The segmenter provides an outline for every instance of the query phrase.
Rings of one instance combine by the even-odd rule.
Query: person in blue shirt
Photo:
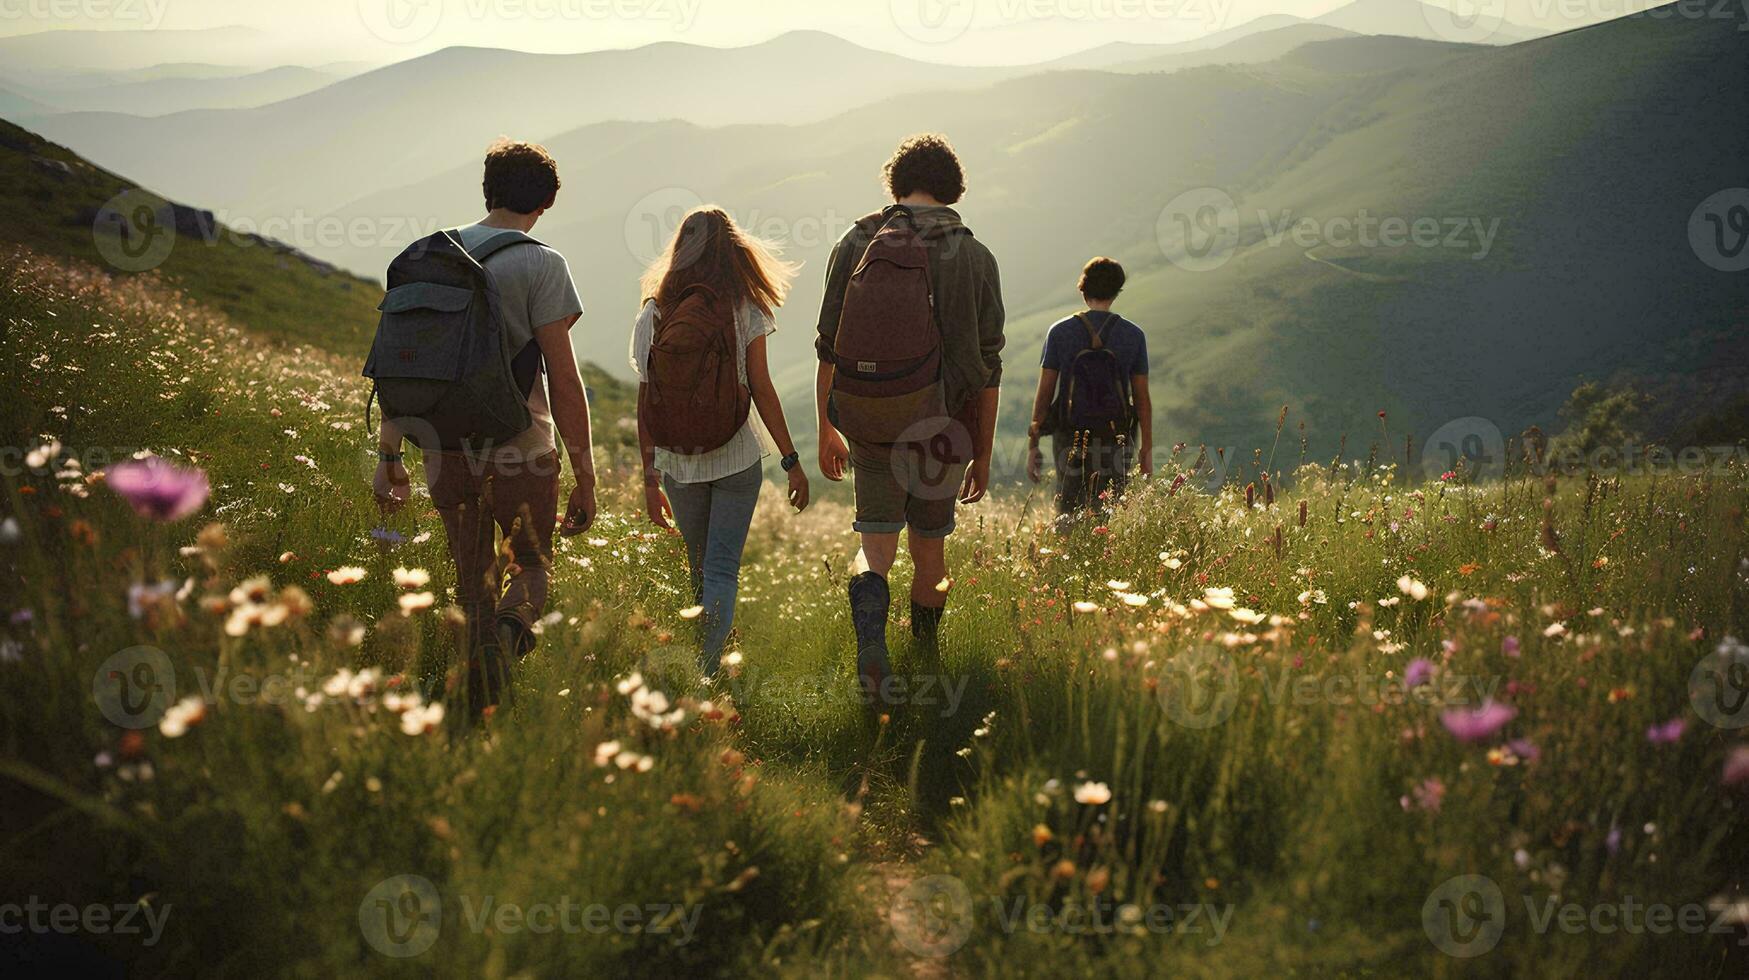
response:
[[[1146,337],[1140,328],[1111,310],[1127,279],[1121,265],[1108,257],[1096,257],[1085,265],[1078,286],[1088,310],[1057,322],[1047,334],[1029,434],[1028,475],[1037,484],[1043,477],[1042,434],[1051,434],[1056,475],[1056,501],[1059,514],[1064,520],[1089,512],[1102,516],[1108,513],[1111,501],[1123,493],[1137,459],[1144,477],[1152,475],[1152,432]],[[1128,417],[1114,424],[1079,429],[1074,416],[1087,417],[1088,390],[1109,383],[1112,397],[1128,401],[1117,409]],[[1079,359],[1096,346],[1110,352],[1111,358]],[[1079,398],[1083,406],[1072,413],[1070,405]],[[1084,386],[1080,393],[1071,392],[1076,385]]]

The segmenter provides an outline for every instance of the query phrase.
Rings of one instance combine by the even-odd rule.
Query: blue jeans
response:
[[[762,464],[756,463],[741,472],[712,481],[697,483],[681,483],[665,475],[665,488],[676,523],[686,543],[695,601],[703,607],[701,664],[708,677],[716,673],[724,645],[732,626],[742,554],[763,482]]]

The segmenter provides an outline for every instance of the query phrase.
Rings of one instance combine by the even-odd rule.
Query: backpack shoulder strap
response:
[[[1089,335],[1092,349],[1097,350],[1103,349],[1103,342],[1100,330],[1095,326],[1087,312],[1080,312],[1075,315],[1085,327]]]
[[[530,244],[537,245],[542,244],[523,232],[512,230],[503,230],[489,237],[474,247],[467,249],[468,254],[478,263],[482,264],[491,256],[508,247],[521,244]]]

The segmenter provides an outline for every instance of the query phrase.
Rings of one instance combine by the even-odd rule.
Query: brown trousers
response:
[[[474,460],[458,452],[425,453],[425,466],[429,491],[441,518],[456,571],[457,602],[466,615],[472,645],[491,637],[498,618],[513,618],[530,627],[541,617],[547,599],[558,503],[560,462],[557,451],[526,461],[503,463]]]

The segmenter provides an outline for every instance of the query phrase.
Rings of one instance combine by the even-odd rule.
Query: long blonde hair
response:
[[[642,298],[662,306],[688,286],[704,283],[737,308],[749,301],[770,317],[782,305],[797,274],[798,264],[781,260],[779,247],[744,232],[722,208],[707,206],[695,209],[684,218],[665,252],[648,267],[641,280]]]

